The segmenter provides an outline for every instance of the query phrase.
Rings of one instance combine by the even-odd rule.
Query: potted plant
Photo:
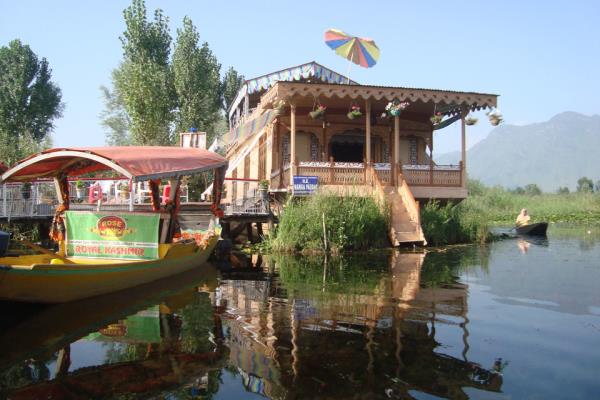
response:
[[[440,112],[436,112],[430,119],[431,123],[435,126],[438,125],[442,122],[443,116]]]
[[[356,105],[352,105],[351,108],[352,109],[348,112],[347,117],[352,120],[356,118],[360,118],[362,115],[362,113],[360,109],[360,106]]]
[[[75,184],[76,194],[76,198],[79,200],[83,199],[84,194],[84,190],[85,186],[84,182],[80,180],[77,180]]]
[[[470,126],[474,125],[478,122],[478,118],[471,116],[467,116],[467,118],[465,118],[465,124]]]
[[[404,102],[394,101],[388,103],[385,109],[388,115],[391,116],[396,117],[394,116],[399,116],[403,110],[407,108],[410,104],[409,102]]]
[[[275,116],[280,116],[284,114],[285,108],[286,103],[285,100],[281,99],[276,101],[273,103],[273,109],[275,113]]]
[[[497,110],[493,110],[489,112],[488,111],[487,115],[491,125],[496,126],[503,122],[503,117],[501,113]]]
[[[316,106],[314,110],[309,113],[309,116],[313,119],[320,119],[324,117],[326,110],[327,107],[323,105],[320,104]]]

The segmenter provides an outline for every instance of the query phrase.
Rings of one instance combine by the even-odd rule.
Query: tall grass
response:
[[[382,247],[387,245],[387,234],[389,223],[386,212],[371,197],[349,196],[343,197],[327,194],[318,194],[302,199],[297,198],[289,201],[281,216],[275,237],[270,240],[272,251],[299,252],[307,250],[318,251],[330,250],[336,252],[347,250],[364,250],[373,247]],[[325,238],[327,239],[328,249],[325,248]],[[325,235],[323,229],[323,218],[325,222]]]
[[[421,211],[421,223],[424,234],[429,245],[439,246],[441,245],[461,243],[483,243],[491,239],[491,236],[484,216],[474,210],[467,210],[462,203],[457,205],[450,203],[442,206],[438,201],[432,200],[425,205]]]
[[[532,195],[512,193],[498,187],[481,189],[477,194],[471,195],[461,205],[467,214],[479,215],[484,217],[488,224],[497,225],[504,224],[511,225],[522,208],[526,208],[531,216],[533,221],[595,223],[600,222],[600,194],[580,192],[565,194],[550,194]]]

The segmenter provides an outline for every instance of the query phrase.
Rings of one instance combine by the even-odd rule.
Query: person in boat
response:
[[[518,216],[517,216],[515,224],[518,227],[524,226],[529,224],[531,219],[529,214],[528,213],[527,209],[523,208]]]

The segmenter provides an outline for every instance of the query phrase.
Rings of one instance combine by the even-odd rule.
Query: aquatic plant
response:
[[[443,205],[436,200],[431,200],[421,210],[421,223],[424,234],[429,244],[435,246],[460,243],[483,243],[488,241],[492,238],[484,218],[473,210],[467,210],[461,204],[457,205],[450,203]]]
[[[330,250],[336,252],[353,249],[358,250],[368,249],[372,247],[382,247],[387,245],[388,215],[371,197],[350,196],[342,197],[319,193],[304,199],[296,198],[288,202],[280,218],[279,225],[275,237],[270,238],[271,247],[274,251],[293,252]]]

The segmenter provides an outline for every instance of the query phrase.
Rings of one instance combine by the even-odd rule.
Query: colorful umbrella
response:
[[[337,29],[330,29],[325,32],[324,37],[325,43],[339,55],[362,67],[369,68],[376,64],[380,54],[380,50],[372,39],[362,38],[349,35]]]

